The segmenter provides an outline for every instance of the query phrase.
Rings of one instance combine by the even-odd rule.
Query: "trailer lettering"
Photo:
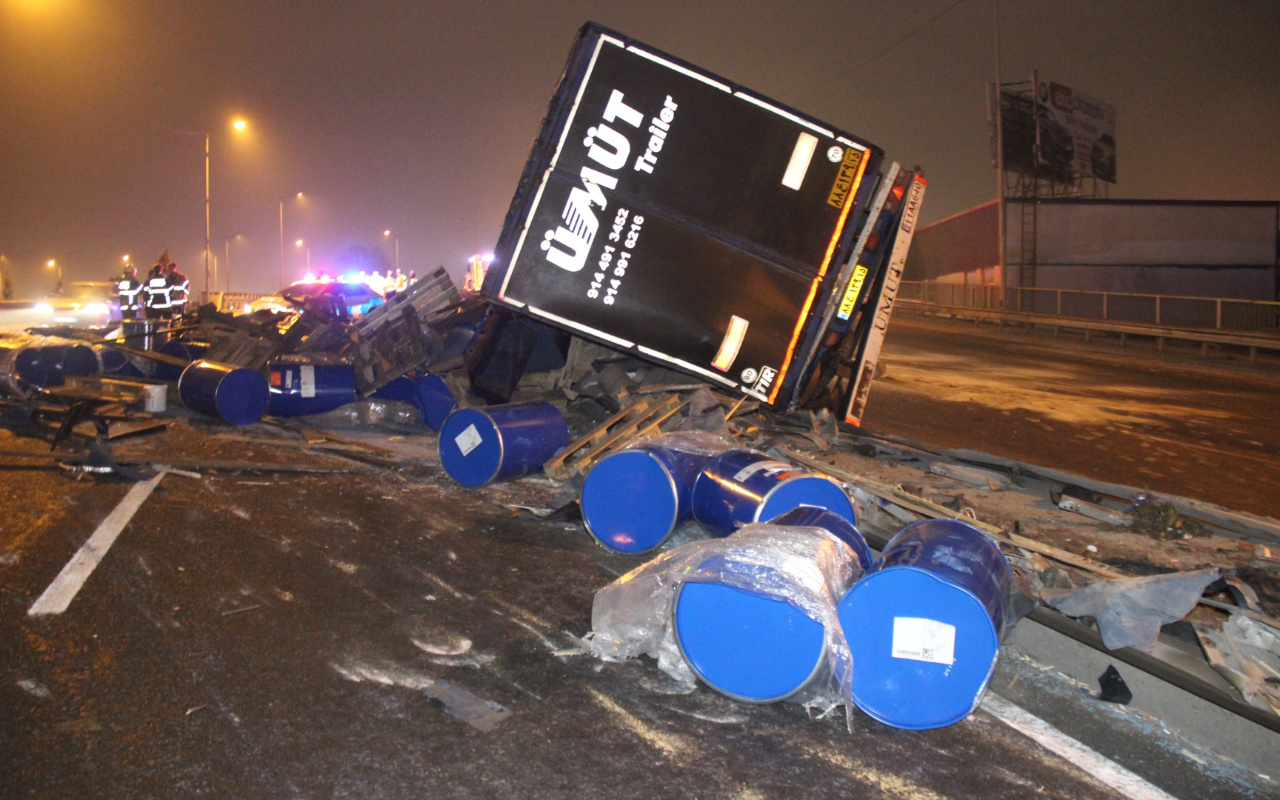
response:
[[[661,151],[678,105],[669,94],[665,99],[664,104],[658,115],[652,118],[648,130],[651,134],[646,151],[642,156],[638,157],[634,165],[634,170],[651,173],[657,162],[657,155]]]
[[[572,188],[561,215],[563,224],[545,232],[541,247],[550,263],[569,272],[578,272],[583,268],[599,227],[599,222],[591,206],[607,209],[607,199],[603,189],[615,190],[618,182],[617,177],[590,166],[582,166],[580,173],[583,186]],[[588,129],[584,143],[590,159],[608,171],[621,169],[629,159],[631,144],[624,134],[603,123]],[[605,123],[619,122],[638,128],[643,122],[643,113],[625,103],[623,93],[614,89],[602,115]]]

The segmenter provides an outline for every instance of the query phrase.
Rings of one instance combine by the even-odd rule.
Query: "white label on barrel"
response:
[[[316,394],[315,367],[311,365],[303,365],[299,367],[301,395],[304,398],[314,398]]]
[[[922,618],[894,617],[892,652],[892,657],[950,665],[954,663],[955,627],[935,620]]]
[[[455,437],[455,441],[461,453],[464,457],[481,444],[482,438],[477,429],[475,424],[471,424],[463,431]]]
[[[765,470],[771,470],[779,472],[786,471],[794,471],[795,468],[783,462],[777,461],[760,461],[746,466],[733,476],[733,481],[739,483],[743,482],[758,472]]]

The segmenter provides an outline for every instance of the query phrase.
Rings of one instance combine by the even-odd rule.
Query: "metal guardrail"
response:
[[[1014,324],[1052,328],[1056,334],[1059,329],[1084,330],[1086,342],[1094,332],[1117,335],[1123,347],[1129,335],[1155,338],[1158,350],[1163,351],[1165,340],[1170,339],[1201,343],[1201,356],[1207,356],[1210,345],[1232,346],[1248,349],[1250,362],[1255,361],[1259,349],[1280,351],[1280,336],[1254,333],[1221,331],[1199,328],[1178,328],[1166,326],[1087,319],[1001,309],[987,309],[974,306],[947,305],[898,297],[897,304],[902,311],[914,311],[927,315],[992,322],[999,325]]]
[[[996,285],[967,285],[932,282],[902,281],[898,298],[938,305],[1034,313],[1074,319],[1132,323],[1182,329],[1198,329],[1242,332],[1275,335],[1280,334],[1280,302],[1148,294],[1135,294],[1058,289],[1007,287]]]

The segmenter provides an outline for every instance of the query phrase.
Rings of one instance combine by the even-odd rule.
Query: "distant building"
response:
[[[908,280],[1132,293],[1274,300],[1280,299],[1280,202],[1224,201],[1179,201],[1043,198],[1033,203],[1010,198],[1006,205],[1007,277],[999,269],[997,204],[994,200],[917,230],[903,277]]]

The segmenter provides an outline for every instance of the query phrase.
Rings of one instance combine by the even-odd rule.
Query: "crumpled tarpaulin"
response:
[[[1132,646],[1149,652],[1157,640],[1161,626],[1180,620],[1194,608],[1206,587],[1220,577],[1220,569],[1212,568],[1164,575],[1112,580],[1101,580],[1069,593],[1045,596],[1046,603],[1069,617],[1091,616],[1096,619],[1105,646],[1110,650]]]

